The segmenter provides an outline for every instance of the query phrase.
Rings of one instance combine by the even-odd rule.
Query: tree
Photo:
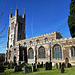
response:
[[[2,20],[2,18],[4,11],[6,4],[6,0],[5,1],[5,3],[2,11],[0,15],[0,24]],[[3,28],[3,29],[0,30],[0,38],[6,37],[3,35],[1,35],[5,29],[6,27],[6,22]]]
[[[6,47],[2,47],[2,44],[6,42],[3,40],[2,42],[1,40],[5,37],[7,36],[3,34],[5,33],[2,33],[5,31],[6,25],[6,21],[4,25],[1,24],[1,22],[3,22],[2,18],[3,16],[6,5],[6,0],[5,1],[3,7],[2,9],[1,7],[2,11],[0,9],[0,50],[1,49]],[[2,5],[1,4],[1,6],[2,6]]]
[[[75,36],[75,0],[71,0],[70,9],[70,14],[68,18],[68,24],[70,31],[72,37],[74,38]]]

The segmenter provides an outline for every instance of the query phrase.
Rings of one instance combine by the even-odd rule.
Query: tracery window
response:
[[[39,44],[41,42],[38,40],[36,40],[37,44]]]
[[[48,38],[47,37],[43,40],[45,40],[45,44],[48,40]]]
[[[34,44],[32,43],[34,42],[30,41],[30,45]]]
[[[71,48],[71,57],[74,58],[75,58],[75,47],[73,45]]]
[[[53,51],[53,58],[56,59],[62,59],[62,50],[60,45],[56,44],[55,46],[54,44]]]
[[[24,46],[26,46],[26,42],[24,42]]]
[[[45,48],[42,46],[41,46],[38,51],[39,57],[40,58],[45,58],[46,56],[45,52]]]
[[[9,60],[11,57],[11,51],[9,51]]]
[[[15,22],[11,23],[11,30],[15,29],[14,28],[14,23]]]
[[[14,55],[16,53],[16,49],[14,49]]]
[[[34,57],[34,53],[32,48],[31,47],[28,51],[29,59],[33,59]]]

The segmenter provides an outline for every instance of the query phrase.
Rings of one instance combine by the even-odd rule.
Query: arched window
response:
[[[41,46],[38,51],[39,57],[40,58],[45,58],[45,48],[42,46]]]
[[[41,42],[38,40],[36,40],[37,44],[39,44]]]
[[[26,46],[26,42],[24,42],[24,46]]]
[[[74,58],[75,56],[75,47],[73,45],[71,48],[71,57]]]
[[[30,41],[30,45],[34,44],[32,43],[34,42]]]
[[[28,51],[29,59],[33,59],[34,57],[34,53],[32,48],[31,47]]]
[[[16,54],[16,49],[14,49],[14,54]]]
[[[43,40],[45,40],[45,44],[48,40],[48,38],[47,37]]]
[[[62,59],[62,50],[60,45],[56,44],[55,46],[54,44],[53,51],[53,58],[56,59]]]
[[[9,51],[9,60],[11,57],[11,51]]]

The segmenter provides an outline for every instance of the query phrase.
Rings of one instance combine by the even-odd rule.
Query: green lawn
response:
[[[0,73],[0,75],[75,75],[75,66],[71,67],[73,68],[65,68],[65,73],[60,73],[60,69],[55,69],[55,67],[52,68],[52,70],[49,70],[45,71],[45,68],[39,68],[39,71],[35,72],[29,73],[24,74],[24,71],[16,72],[14,72],[14,69],[7,69],[2,73]]]

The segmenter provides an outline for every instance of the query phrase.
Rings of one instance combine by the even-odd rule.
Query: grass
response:
[[[2,73],[0,73],[0,75],[75,75],[75,66],[74,66],[70,68],[65,68],[65,72],[63,73],[60,72],[60,69],[55,69],[55,67],[52,68],[52,70],[49,70],[45,71],[45,68],[39,68],[39,71],[35,72],[29,73],[24,74],[23,68],[22,71],[18,72],[14,72],[14,69],[7,69]]]

